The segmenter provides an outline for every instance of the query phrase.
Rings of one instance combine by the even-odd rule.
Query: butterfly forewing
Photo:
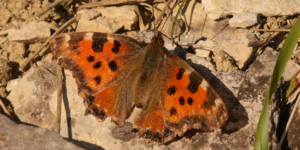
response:
[[[137,64],[139,57],[142,53],[142,45],[133,39],[129,40],[126,37],[109,34],[88,32],[86,33],[75,33],[61,34],[49,42],[52,45],[53,59],[59,59],[59,63],[64,67],[73,71],[73,75],[76,79],[80,96],[84,98],[85,104],[87,109],[86,113],[90,113],[95,115],[102,119],[108,116],[114,117],[116,122],[122,125],[128,113],[130,113],[134,103],[130,97],[134,97],[129,92],[133,81],[134,73],[130,66]],[[127,96],[122,96],[122,94]]]

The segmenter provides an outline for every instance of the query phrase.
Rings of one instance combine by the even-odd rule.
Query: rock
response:
[[[229,36],[228,35],[224,37],[222,38],[224,39],[217,41],[220,43],[216,44],[219,46],[219,49],[223,50],[232,57],[233,57],[235,61],[236,61],[239,68],[239,69],[243,69],[248,64],[252,57],[253,53],[253,47],[248,47],[248,43],[252,41],[257,41],[255,34],[251,33],[240,33]],[[222,42],[221,44],[221,41],[225,41],[227,42]]]
[[[288,129],[287,136],[288,143],[288,147],[291,149],[300,149],[300,138],[299,140],[300,132],[299,125],[300,121],[300,117],[299,104],[297,109],[298,110],[296,110],[290,125]],[[296,106],[294,103],[291,108],[293,108],[290,110],[292,110],[296,108]],[[289,112],[291,113],[293,111]],[[291,117],[291,114],[290,115]]]
[[[113,20],[107,18],[99,17],[93,20],[89,21],[83,18],[80,19],[77,27],[76,32],[90,32],[88,31],[94,32],[111,33],[115,32],[120,29],[123,25],[121,24],[119,24]]]
[[[186,46],[191,47],[198,42],[203,38],[201,35],[191,34],[182,34],[178,36],[179,37],[175,39],[175,42],[182,46]]]
[[[193,54],[187,53],[186,56],[187,63],[189,63],[194,69],[203,70],[208,71],[206,72],[216,71],[214,65],[209,61],[201,57],[199,57]]]
[[[195,48],[196,55],[202,57],[206,58],[210,56],[209,55],[211,54],[211,52],[203,48],[200,47],[205,47],[210,48],[216,50],[217,50],[217,46],[216,46],[215,42],[211,41],[213,40],[206,39],[208,40],[203,41],[205,40],[200,40],[198,43],[193,45],[193,48]]]
[[[235,1],[229,0],[220,1],[216,0],[204,0],[206,1],[202,1],[202,6],[208,17],[214,20],[230,15],[246,12],[256,12],[261,14],[265,16],[286,16],[290,15],[299,14],[300,12],[300,1],[296,0],[293,0],[286,2],[279,3],[271,0],[266,0],[262,4],[260,0],[250,0],[246,2],[242,0],[233,0]]]
[[[12,41],[24,43],[28,43],[43,42],[51,36],[50,27],[49,29],[48,23],[42,22],[37,22],[33,21],[21,27],[20,29],[16,30],[12,30],[9,32],[7,38],[8,36],[9,41]]]
[[[53,131],[51,131],[47,129],[39,128],[34,126],[30,126],[22,124],[17,124],[12,121],[7,117],[3,115],[0,115],[0,148],[4,150],[13,149],[64,149],[81,150],[83,149],[67,141],[57,133]]]
[[[168,37],[171,38],[171,35],[173,23],[175,19],[175,17],[169,16],[169,17],[162,20],[161,23],[165,25],[161,25],[158,29],[160,31]],[[185,28],[183,20],[179,19],[178,19],[175,24],[174,33],[173,31],[173,36],[174,38],[178,36],[182,33],[184,32],[184,26]]]
[[[86,9],[78,11],[78,14],[81,15],[81,19],[79,20],[76,32],[85,32],[89,31],[96,32],[111,33],[115,32],[123,27],[124,27],[125,30],[131,30],[135,28],[137,24],[138,18],[138,17],[135,12],[133,6],[124,6],[120,7],[106,7],[94,9],[86,10]]]
[[[97,12],[96,9],[83,9],[78,11],[77,10],[77,15],[81,15],[80,16],[82,20],[82,18],[89,21],[94,19],[102,15],[101,14],[98,10]]]
[[[1,97],[3,98],[7,96],[7,94],[5,90],[5,88],[8,82],[11,77],[12,69],[9,65],[9,61],[6,59],[0,58],[0,99]]]
[[[10,78],[11,74],[11,67],[8,65],[9,61],[5,59],[1,58],[0,59],[0,87],[5,86],[6,86],[7,83]]]
[[[259,17],[258,13],[252,12],[242,12],[244,13],[235,14],[232,16],[234,17],[229,20],[229,23],[231,27],[236,27],[245,28],[251,26],[252,26],[258,23]]]
[[[196,49],[195,48],[195,53],[197,54],[194,54],[203,58],[208,58],[210,56],[211,52],[206,50]]]
[[[273,73],[273,69],[275,65],[275,61],[276,61],[279,54],[279,52],[272,49],[273,48],[267,47],[266,48],[263,54],[258,57],[257,58],[255,62],[252,65],[256,67],[256,71],[260,72],[261,75],[267,75],[271,73]],[[289,80],[300,70],[300,66],[292,61],[289,61],[284,71],[282,76],[285,82]],[[260,69],[262,68],[261,65],[264,65],[266,69]],[[254,68],[250,68],[247,70],[252,69]],[[253,71],[255,70],[251,70],[249,71]]]
[[[5,9],[1,9],[0,12],[0,20],[1,18],[0,24],[4,25],[7,24],[7,23],[12,16],[12,14],[9,10]]]
[[[135,29],[136,25],[137,27],[138,18],[137,14],[136,14],[133,6],[129,5],[125,5],[125,6],[118,7],[114,6],[110,7],[106,7],[99,9],[95,10],[99,12],[100,12],[103,17],[113,20],[117,22],[117,24],[121,24],[123,25],[125,30],[130,30]]]
[[[214,56],[212,58],[215,63],[216,67],[216,70],[219,71],[223,71],[225,72],[233,70],[237,70],[238,68],[235,63],[234,59],[230,57],[227,53],[223,51],[218,51],[220,52],[214,52]]]

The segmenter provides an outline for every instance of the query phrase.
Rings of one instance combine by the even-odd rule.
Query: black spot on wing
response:
[[[94,60],[94,56],[89,56],[87,59],[88,62],[93,62]]]
[[[172,95],[176,93],[176,91],[175,86],[171,86],[173,87],[169,87],[167,91],[168,95]]]
[[[116,71],[118,67],[116,62],[113,60],[111,61],[110,61],[108,65],[109,65],[109,67],[112,71]]]
[[[181,79],[185,71],[185,70],[186,69],[180,68],[176,76],[176,79],[179,80]]]
[[[100,68],[101,66],[101,62],[98,62],[94,64],[93,68],[96,69]]]
[[[175,115],[176,115],[177,112],[175,108],[173,106],[170,111],[170,116]]]
[[[187,101],[188,104],[191,105],[193,104],[194,100],[193,99],[189,97]]]
[[[184,105],[185,103],[185,101],[183,97],[180,97],[179,101],[180,105]]]
[[[198,87],[202,82],[203,79],[198,77],[195,73],[191,72],[193,73],[189,74],[190,83],[189,84],[187,87],[187,88],[190,92],[194,94],[195,93],[198,91]]]
[[[117,53],[119,52],[119,49],[121,45],[119,42],[114,40],[114,48],[112,48],[112,52]]]
[[[98,84],[100,84],[101,80],[101,76],[96,76],[95,78],[94,76],[94,81]]]
[[[108,42],[107,38],[107,34],[101,33],[94,33],[92,37],[93,41],[92,46],[93,51],[96,52],[101,52],[99,53],[103,52],[103,48],[104,44]]]

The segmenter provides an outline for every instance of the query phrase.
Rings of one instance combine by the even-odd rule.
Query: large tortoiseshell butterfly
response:
[[[67,69],[72,70],[78,86],[79,94],[84,100],[84,104],[86,108],[85,114],[92,114],[103,121],[108,115],[119,126],[123,126],[126,119],[130,114],[134,106],[142,109],[139,116],[134,121],[133,127],[137,129],[139,136],[159,142],[164,143],[174,139],[176,135],[181,136],[189,129],[200,129],[206,131],[210,131],[220,127],[227,120],[228,116],[226,106],[206,80],[184,61],[174,54],[168,52],[159,33],[149,44],[143,44],[129,37],[121,35],[90,32],[84,32],[82,33],[67,33],[59,35],[50,41],[54,59],[58,59],[60,64]]]

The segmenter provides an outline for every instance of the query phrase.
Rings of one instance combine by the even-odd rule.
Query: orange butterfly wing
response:
[[[165,143],[173,139],[177,135],[181,136],[189,129],[201,129],[205,131],[211,131],[222,126],[228,117],[226,106],[221,99],[215,92],[206,80],[201,77],[196,71],[180,58],[174,54],[166,53],[166,61],[160,65],[160,73],[162,77],[158,79],[159,87],[152,95],[155,95],[155,98],[149,100],[149,102],[142,111],[140,116],[136,120],[134,126],[139,129],[139,135],[148,138],[152,140]]]
[[[132,88],[131,83],[132,78],[127,66],[131,66],[134,64],[141,54],[142,50],[141,44],[136,41],[123,36],[111,34],[86,32],[88,33],[68,33],[57,36],[49,42],[52,45],[53,59],[59,59],[59,64],[68,69],[72,70],[78,86],[79,95],[84,98],[84,103],[87,109],[85,114],[93,114],[102,120],[106,118],[106,116],[111,116],[118,125],[123,125],[127,116],[131,111],[134,105],[134,100],[123,98],[119,98],[120,94],[119,93],[131,95],[126,91],[122,91],[122,89]],[[124,84],[119,84],[121,82]]]

